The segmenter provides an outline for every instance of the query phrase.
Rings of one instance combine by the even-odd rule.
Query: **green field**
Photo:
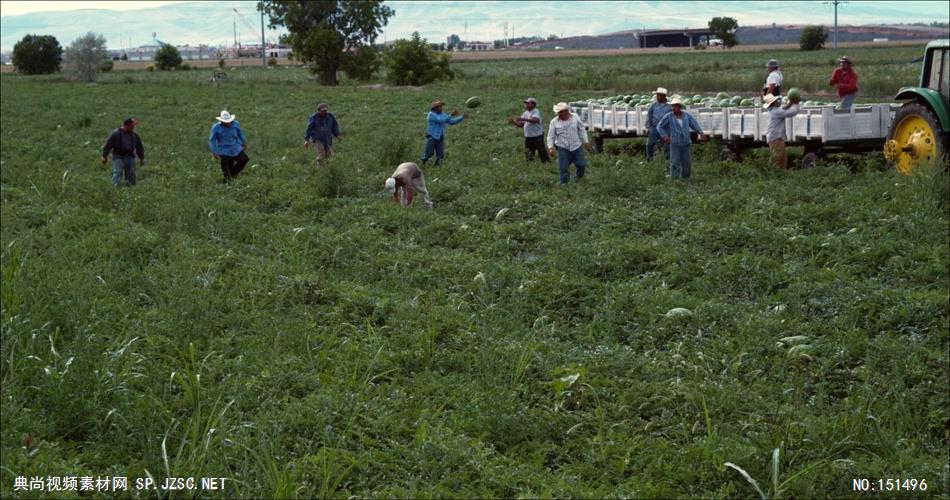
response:
[[[226,83],[208,84],[209,72],[114,72],[87,86],[52,77],[0,76],[2,333],[0,498],[39,495],[13,489],[16,476],[126,476],[131,484],[124,496],[226,497],[219,492],[136,491],[133,478],[226,477],[227,497],[755,497],[760,495],[727,461],[745,470],[767,497],[942,497],[950,496],[950,359],[950,225],[947,175],[898,176],[877,154],[837,157],[818,168],[788,173],[769,171],[764,150],[753,151],[741,164],[721,162],[715,143],[694,147],[693,177],[688,185],[666,181],[662,162],[644,163],[639,141],[610,141],[606,154],[592,155],[588,179],[557,188],[555,167],[524,163],[520,131],[504,124],[531,94],[548,121],[552,103],[618,92],[646,92],[663,83],[673,92],[719,90],[756,94],[769,53],[720,54],[710,51],[671,56],[459,63],[465,78],[420,88],[366,87],[354,82],[323,89],[302,69],[235,69]],[[446,165],[425,170],[435,210],[392,207],[382,183],[400,161],[419,158],[428,100],[442,98],[450,109],[474,94],[483,101],[466,122],[448,130]],[[917,80],[922,46],[849,51],[871,96],[886,96]],[[127,114],[137,116],[148,159],[134,189],[113,189],[97,148]],[[224,108],[236,114],[249,139],[250,166],[233,184],[224,185],[206,144],[212,120]],[[318,175],[301,141],[307,117],[320,99],[329,102],[345,133],[327,172]],[[787,80],[815,66],[813,92],[830,73],[832,54],[787,52]],[[926,481],[927,491],[855,492],[853,479]],[[667,315],[672,308],[688,308],[692,315]]]

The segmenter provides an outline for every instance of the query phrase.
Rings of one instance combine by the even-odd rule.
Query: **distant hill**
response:
[[[911,25],[886,25],[852,26],[838,27],[838,42],[869,42],[875,39],[885,38],[889,40],[929,40],[939,38],[947,38],[950,34],[947,28],[934,28]],[[638,35],[641,30],[630,30],[595,36],[579,36],[521,44],[508,50],[523,49],[552,49],[559,47],[566,49],[602,49],[635,48],[639,46]],[[798,44],[804,25],[778,25],[774,26],[755,26],[741,27],[735,32],[740,45]],[[830,34],[832,26],[825,26]],[[828,44],[832,41],[829,35]]]

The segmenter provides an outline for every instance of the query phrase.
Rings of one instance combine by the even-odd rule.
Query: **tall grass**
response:
[[[4,135],[0,167],[0,497],[37,496],[12,489],[15,476],[227,477],[225,495],[239,497],[717,497],[757,495],[754,487],[726,461],[744,469],[766,496],[806,497],[851,496],[852,477],[926,477],[930,496],[947,496],[947,357],[950,248],[945,174],[903,177],[868,157],[844,157],[808,171],[771,172],[765,151],[752,151],[741,164],[720,162],[716,144],[694,146],[694,176],[688,187],[666,182],[661,161],[642,163],[643,141],[617,141],[604,155],[591,155],[588,178],[557,189],[555,166],[523,162],[521,132],[504,124],[528,94],[538,99],[546,121],[551,103],[598,92],[591,88],[568,89],[577,69],[589,64],[588,86],[599,86],[595,60],[556,66],[546,62],[464,63],[466,79],[420,89],[315,86],[303,70],[238,69],[216,87],[190,72],[107,74],[96,86],[75,86],[46,77],[0,76],[0,129]],[[455,107],[476,94],[483,104],[446,133],[446,165],[425,170],[435,211],[393,208],[381,180],[420,152],[429,100],[437,96]],[[136,114],[148,157],[135,188],[114,190],[96,150],[124,116],[109,109]],[[707,54],[603,60],[612,77],[640,87],[635,72],[616,69],[635,62],[656,84],[683,66],[725,73],[756,66],[766,53],[708,58]],[[237,114],[248,137],[251,166],[234,182],[225,186],[205,142],[213,117],[226,108]],[[299,142],[316,93],[330,103],[346,134],[331,157],[332,170],[320,172]],[[789,73],[813,56],[788,54]],[[872,51],[896,64],[908,54]],[[672,308],[688,308],[692,315],[667,315]]]

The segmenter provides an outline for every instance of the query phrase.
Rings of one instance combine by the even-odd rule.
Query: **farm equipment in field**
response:
[[[894,99],[907,101],[902,105],[889,103],[857,104],[848,109],[838,109],[834,104],[803,105],[798,115],[786,119],[786,135],[788,146],[803,146],[802,168],[809,168],[829,154],[883,151],[885,156],[900,172],[908,174],[925,164],[940,161],[950,149],[950,90],[947,85],[950,74],[950,40],[938,40],[927,44],[919,86],[902,88]],[[723,141],[723,159],[739,160],[745,150],[768,146],[765,140],[769,119],[768,112],[746,100],[737,104],[735,96],[731,102],[696,98],[695,103],[684,106],[697,120],[707,136]],[[648,101],[618,97],[601,102],[592,101],[571,103],[572,112],[578,115],[591,135],[595,152],[602,151],[604,140],[614,138],[647,137],[649,130],[647,122]]]
[[[918,87],[902,87],[894,99],[907,101],[896,112],[888,131],[884,148],[884,157],[902,173],[910,174],[924,165],[932,165],[946,158],[950,144],[950,39],[931,41],[926,47]]]
[[[796,116],[786,119],[786,135],[790,146],[803,146],[805,151],[802,162],[804,167],[811,167],[826,155],[834,153],[880,151],[897,106],[888,104],[853,105],[850,109],[837,109],[832,105],[805,107]],[[767,146],[766,139],[769,117],[768,112],[758,106],[723,107],[703,105],[685,107],[697,120],[706,135],[724,142],[723,159],[738,161],[745,150]],[[629,107],[591,103],[572,103],[572,109],[581,119],[593,137],[594,151],[602,151],[604,139],[631,137],[646,137],[649,132],[646,104]]]

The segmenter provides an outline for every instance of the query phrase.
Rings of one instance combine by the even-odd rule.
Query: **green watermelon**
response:
[[[793,87],[789,89],[787,94],[789,98],[800,98],[800,92],[798,88]]]
[[[721,100],[723,99],[727,99],[730,97],[727,93],[723,92],[719,92],[716,96],[716,98]]]
[[[753,106],[754,104],[753,100],[748,98],[746,99],[742,99],[739,105],[745,107]]]
[[[472,97],[471,97],[465,101],[465,105],[469,108],[475,108],[479,106],[480,104],[480,100],[478,97],[474,96]]]

